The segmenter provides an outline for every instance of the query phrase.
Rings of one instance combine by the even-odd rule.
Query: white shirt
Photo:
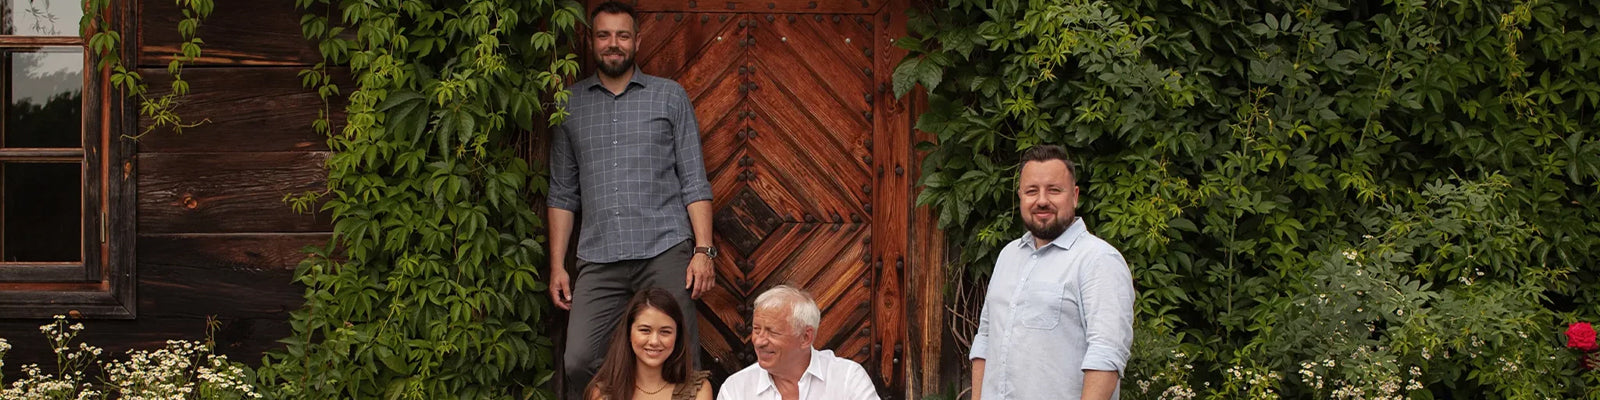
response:
[[[862,366],[850,359],[836,357],[832,351],[811,349],[811,362],[798,382],[799,400],[880,400],[872,380]],[[721,388],[716,400],[777,400],[781,397],[769,373],[757,363],[729,376]]]

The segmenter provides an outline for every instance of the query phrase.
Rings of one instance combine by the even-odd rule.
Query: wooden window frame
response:
[[[11,36],[4,47],[23,47],[41,45],[84,47],[83,120],[83,147],[60,149],[0,149],[0,156],[12,159],[65,160],[82,159],[82,262],[9,262],[0,264],[0,318],[47,318],[54,315],[66,315],[77,318],[133,319],[136,315],[136,183],[134,179],[136,144],[124,134],[136,131],[138,120],[136,104],[110,85],[110,70],[95,68],[100,60],[86,47],[87,38]],[[125,65],[137,65],[136,1],[117,1],[106,11],[110,28],[122,33],[121,53]]]

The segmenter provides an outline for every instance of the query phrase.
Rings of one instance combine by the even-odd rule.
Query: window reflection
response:
[[[83,65],[84,60],[81,48],[61,46],[29,51],[4,50],[6,80],[4,88],[7,96],[4,123],[0,130],[5,148],[68,148],[81,146]]]
[[[82,14],[82,1],[62,0],[0,0],[0,28],[0,34],[27,36],[77,36],[79,32],[79,25]]]

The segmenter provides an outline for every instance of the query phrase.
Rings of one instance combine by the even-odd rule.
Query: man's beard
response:
[[[600,55],[600,58],[597,63],[601,73],[609,77],[619,77],[631,70],[634,66],[634,56],[624,53],[618,49],[610,49]],[[607,63],[603,57],[611,54],[622,55],[624,58],[614,66]]]
[[[1041,223],[1024,218],[1024,225],[1035,238],[1051,241],[1056,239],[1066,231],[1073,217],[1062,217],[1058,216],[1047,223]]]

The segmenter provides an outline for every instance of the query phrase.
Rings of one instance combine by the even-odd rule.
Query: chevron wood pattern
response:
[[[762,291],[777,284],[794,284],[811,292],[824,310],[816,347],[834,350],[865,365],[882,382],[894,372],[878,370],[879,340],[874,334],[880,319],[874,304],[879,300],[874,279],[882,265],[873,261],[873,215],[873,141],[875,125],[871,120],[874,60],[867,49],[874,33],[869,19],[831,15],[650,12],[641,15],[639,64],[644,72],[678,80],[693,98],[714,193],[716,242],[723,255],[715,261],[720,285],[703,298],[700,308],[702,359],[719,379],[754,362],[748,338],[751,301]]]

